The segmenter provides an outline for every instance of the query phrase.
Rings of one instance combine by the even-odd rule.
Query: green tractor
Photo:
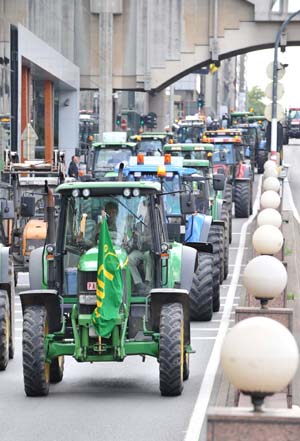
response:
[[[60,227],[55,234],[54,206],[50,193],[48,200],[48,233],[44,248],[36,249],[31,253],[29,270],[30,290],[20,293],[23,312],[23,366],[25,393],[29,396],[43,396],[49,393],[49,384],[59,382],[63,379],[64,356],[72,356],[77,362],[121,362],[129,355],[151,356],[159,360],[159,378],[161,394],[165,396],[181,395],[184,380],[189,377],[189,355],[192,351],[190,341],[189,295],[197,263],[197,251],[191,247],[169,242],[164,219],[164,210],[160,184],[149,182],[117,182],[75,182],[62,184],[56,190],[61,196]],[[182,212],[190,210],[190,194],[181,193]],[[143,283],[136,283],[136,271]]]
[[[1,269],[0,276],[0,371],[5,370],[8,364],[8,361],[14,357],[14,319],[15,297],[14,269],[12,256],[10,252],[9,233],[11,229],[14,216],[14,209],[12,201],[8,199],[9,186],[5,183],[1,183],[0,190],[1,197],[0,206],[0,265]]]
[[[183,167],[191,167],[199,171],[200,175],[209,177],[211,180],[213,171],[213,161],[215,148],[213,144],[205,143],[193,143],[181,144],[178,143],[174,144],[168,144],[164,146],[164,152],[173,156],[178,156],[183,157]],[[216,192],[217,199],[222,199],[222,220],[226,221],[228,228],[228,232],[229,244],[232,240],[232,202],[231,198],[228,198],[226,194],[226,190]],[[216,199],[214,196],[209,196],[213,203]],[[205,193],[212,195],[212,191]]]
[[[210,231],[209,240],[217,250],[214,254],[214,269],[216,272],[216,267],[220,266],[220,284],[227,278],[229,267],[229,246],[232,236],[232,214],[229,209],[226,199],[224,199],[224,183],[222,177],[224,175],[212,174],[212,167],[210,161],[206,160],[187,159],[183,161],[183,167],[192,167],[197,170],[197,175],[185,176],[184,183],[189,183],[189,187],[195,196],[196,209],[201,213],[212,217],[213,223]],[[220,252],[222,256],[219,258]]]

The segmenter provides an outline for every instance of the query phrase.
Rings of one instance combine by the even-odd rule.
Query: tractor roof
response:
[[[211,144],[197,143],[177,143],[175,144],[166,144],[164,147],[164,151],[213,151],[215,147]]]
[[[111,190],[116,194],[119,188],[121,193],[124,188],[136,188],[148,190],[159,191],[161,190],[160,184],[156,182],[138,182],[134,181],[130,182],[124,181],[114,181],[116,182],[111,181],[107,182],[103,181],[89,181],[85,182],[77,181],[66,183],[62,184],[57,187],[56,192],[61,192],[59,193],[67,192],[71,191],[75,189],[99,189],[106,190],[107,194]]]
[[[129,148],[133,149],[135,148],[137,144],[134,142],[125,142],[127,143],[119,142],[95,142],[97,143],[93,143],[93,148],[104,148],[102,149],[109,148]]]
[[[189,167],[206,168],[210,167],[210,162],[209,160],[185,159],[183,161],[183,166],[185,167]]]
[[[155,140],[163,140],[167,137],[171,137],[170,138],[174,136],[172,133],[168,132],[143,132],[143,133],[136,135],[130,137],[131,140],[136,140],[136,141],[152,139]]]

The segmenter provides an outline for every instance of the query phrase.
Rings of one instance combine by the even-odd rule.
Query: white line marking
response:
[[[15,319],[15,322],[23,322],[23,319]]]
[[[211,322],[220,322],[223,320],[219,319],[215,319],[211,320]],[[233,319],[228,320],[231,322],[235,322],[235,320]]]
[[[205,419],[207,408],[213,387],[215,378],[219,364],[222,345],[230,324],[230,316],[232,312],[232,307],[234,300],[238,280],[245,247],[246,233],[248,227],[256,216],[258,210],[260,197],[260,192],[262,177],[260,177],[257,194],[253,208],[253,213],[248,220],[244,222],[242,226],[238,252],[236,257],[234,273],[233,272],[232,282],[229,288],[220,326],[212,352],[204,375],[198,395],[184,440],[185,441],[198,441]]]
[[[233,247],[231,245],[229,249],[232,250],[239,250],[239,247]],[[244,250],[248,250],[248,247],[243,247]]]
[[[192,337],[192,340],[216,340],[217,336],[212,336],[214,337],[209,336],[211,337]],[[196,440],[198,441],[198,439],[198,438],[194,440],[196,441]]]
[[[219,287],[224,288],[230,287],[233,285],[231,284],[223,284]],[[235,287],[241,287],[244,285],[240,284],[235,284]]]
[[[192,331],[200,331],[198,332],[207,331],[218,331],[219,328],[191,328]]]
[[[285,178],[284,183],[284,205],[286,205],[285,202],[285,197],[289,198],[288,199],[289,204],[292,210],[294,216],[298,223],[300,223],[300,217],[297,209],[294,203],[294,201],[292,196],[292,192],[290,187],[289,182],[287,178]],[[284,208],[287,209],[287,207]]]
[[[233,267],[236,265],[234,264],[229,264],[229,267]],[[246,264],[241,264],[241,267],[246,266]]]
[[[232,235],[241,235],[241,232],[232,232]],[[247,232],[246,235],[250,235],[252,233]]]

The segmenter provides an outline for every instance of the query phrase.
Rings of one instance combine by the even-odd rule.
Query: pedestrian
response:
[[[76,179],[78,179],[79,169],[78,170],[79,159],[75,154],[74,156],[73,154],[72,159],[69,165],[68,171],[68,175],[69,177],[73,177]]]

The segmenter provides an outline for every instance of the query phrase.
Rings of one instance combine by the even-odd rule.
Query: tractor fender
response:
[[[213,220],[211,216],[206,215],[204,218],[204,220],[201,232],[200,238],[200,242],[207,242],[210,228]]]
[[[23,313],[26,307],[36,305],[45,306],[47,312],[49,324],[49,333],[57,332],[61,329],[62,325],[62,317],[61,298],[56,290],[47,290],[39,289],[37,290],[32,290],[20,292],[20,296],[22,307]]]
[[[180,288],[185,290],[190,291],[192,285],[193,275],[196,269],[197,265],[197,251],[195,248],[184,245],[183,247],[182,245],[181,266]]]
[[[33,290],[38,290],[42,288],[43,276],[43,253],[44,247],[40,247],[35,249],[30,253],[29,264],[29,275],[30,289]]]
[[[0,284],[3,285],[10,285],[12,279],[11,278],[11,261],[9,253],[9,247],[1,246],[0,249],[0,267],[1,265],[0,274]]]
[[[224,200],[222,199],[217,199],[216,202],[216,217],[217,215],[216,219],[222,219],[222,209]]]
[[[189,291],[185,289],[161,288],[152,289],[150,293],[151,301],[151,326],[154,331],[159,333],[160,321],[160,316],[162,307],[164,304],[175,303],[179,303],[182,305],[184,317],[184,338],[185,344],[190,344],[190,316],[189,295]]]

